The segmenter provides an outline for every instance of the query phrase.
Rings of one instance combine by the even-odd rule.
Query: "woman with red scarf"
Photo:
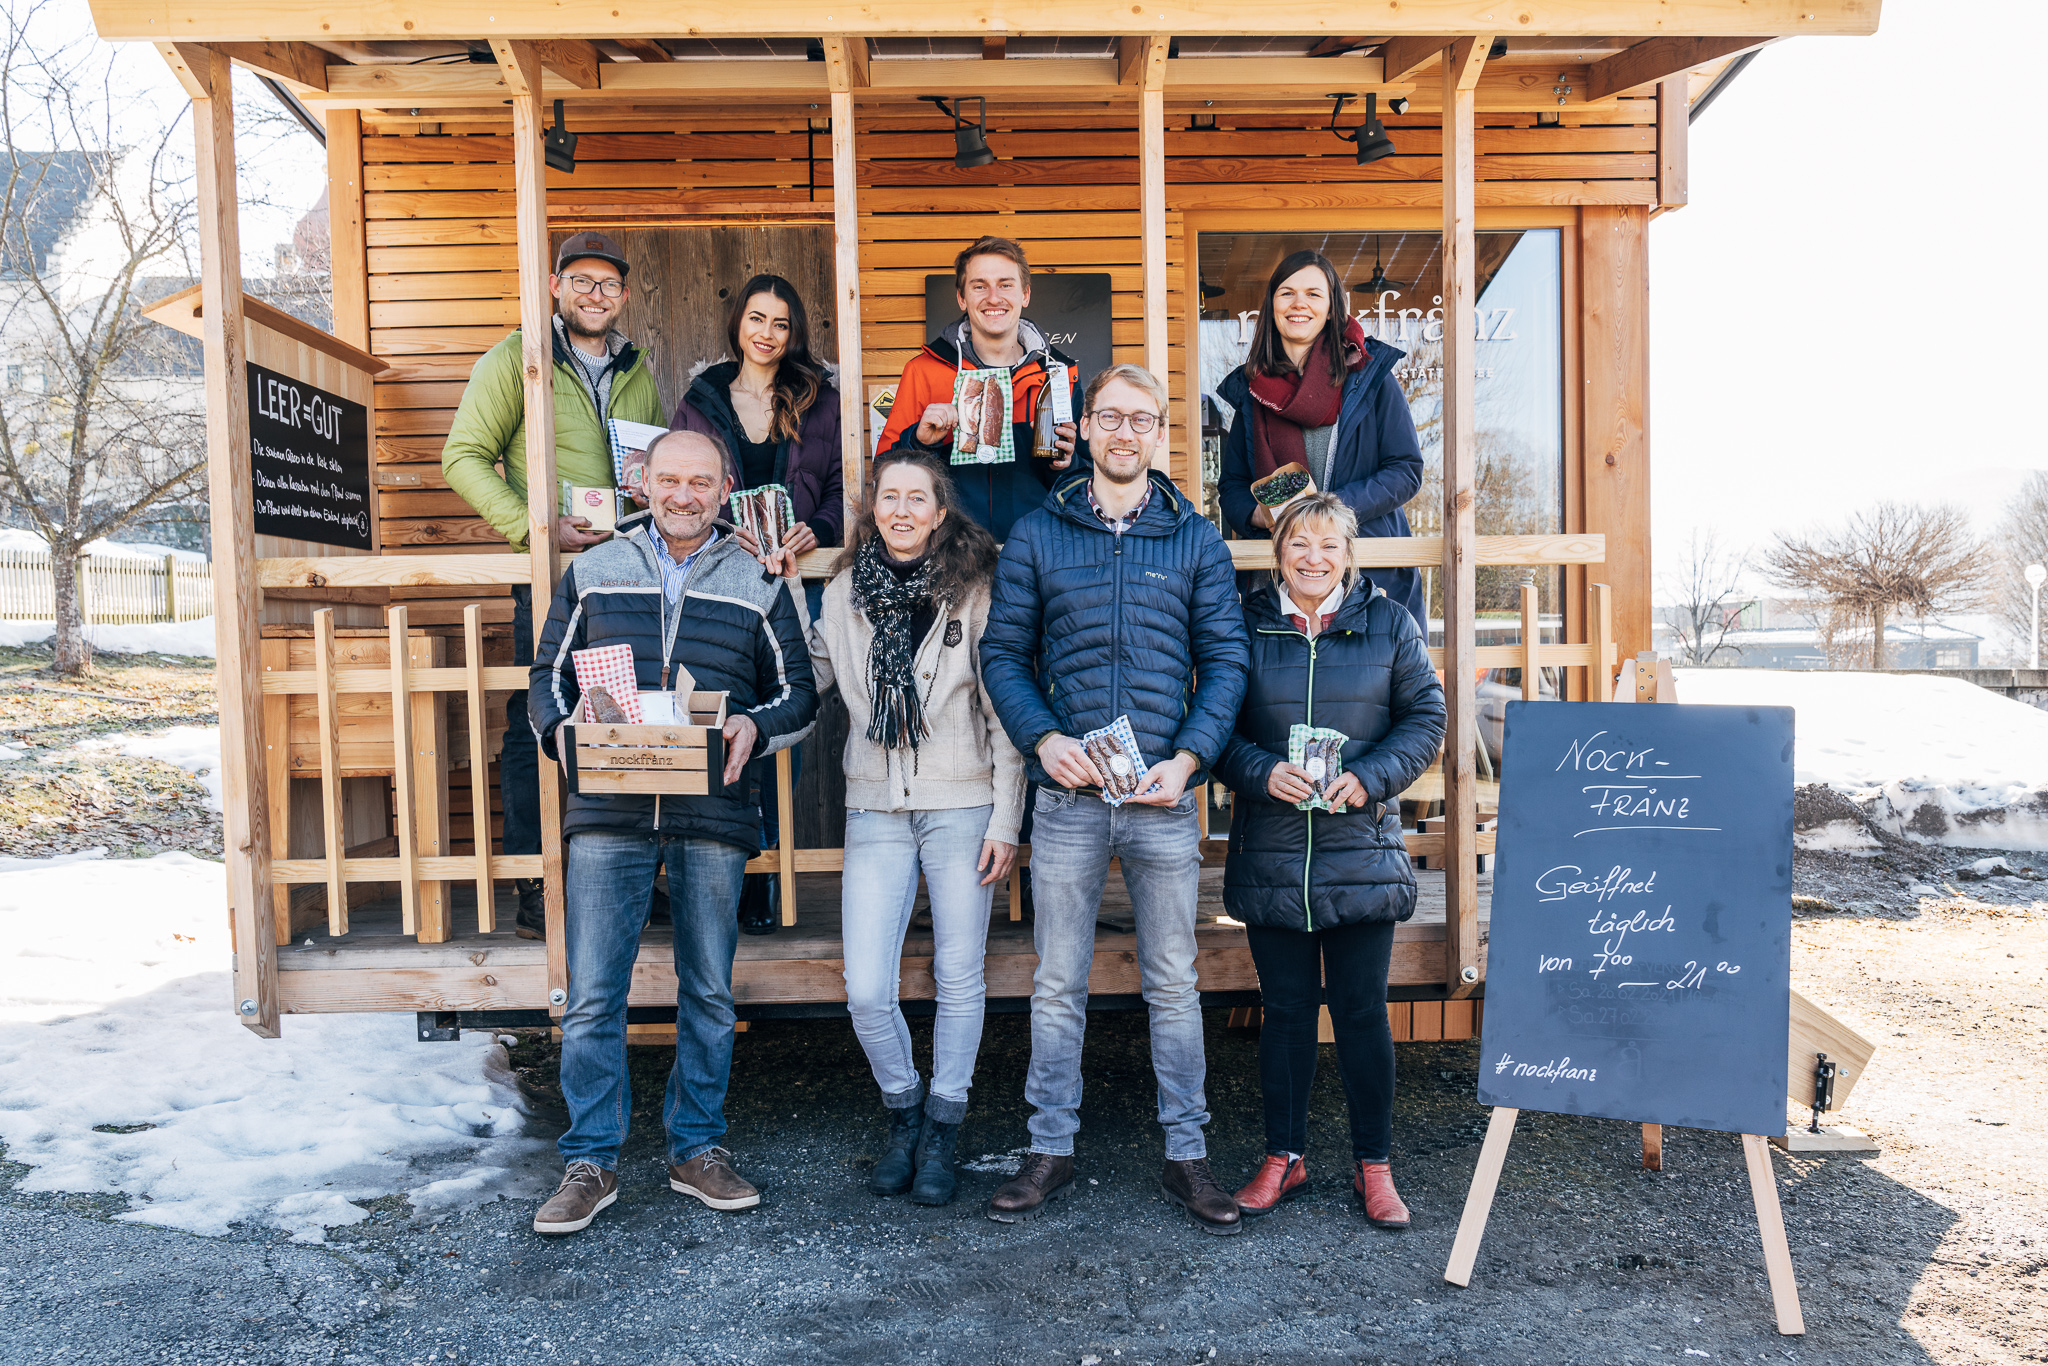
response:
[[[1422,485],[1423,459],[1409,406],[1392,370],[1405,352],[1365,335],[1347,312],[1346,293],[1331,262],[1319,252],[1305,249],[1285,257],[1270,279],[1246,362],[1224,379],[1216,392],[1235,412],[1224,443],[1219,493],[1223,514],[1240,538],[1271,537],[1272,515],[1250,492],[1253,482],[1292,462],[1308,469],[1316,489],[1333,493],[1356,513],[1361,537],[1410,536],[1403,506]],[[1375,571],[1372,582],[1428,629],[1421,573],[1407,568]]]

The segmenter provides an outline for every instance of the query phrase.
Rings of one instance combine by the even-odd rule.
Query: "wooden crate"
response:
[[[572,794],[721,795],[725,754],[722,730],[727,717],[727,693],[698,691],[688,694],[689,723],[664,725],[564,724],[558,741],[567,757],[567,786]]]

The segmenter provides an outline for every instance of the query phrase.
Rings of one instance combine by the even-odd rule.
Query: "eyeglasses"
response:
[[[1127,420],[1133,434],[1142,435],[1152,432],[1161,420],[1160,415],[1149,412],[1136,412],[1125,414],[1113,409],[1096,410],[1090,416],[1105,433],[1119,431]]]
[[[573,274],[563,277],[575,294],[588,295],[595,290],[606,298],[616,299],[623,295],[625,287],[621,280],[613,279],[598,280],[586,276]]]

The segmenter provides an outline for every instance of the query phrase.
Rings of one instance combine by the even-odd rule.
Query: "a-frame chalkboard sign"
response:
[[[1524,1108],[1644,1123],[1646,1160],[1665,1123],[1741,1134],[1780,1333],[1804,1332],[1765,1134],[1783,1132],[1787,1086],[1793,767],[1793,714],[1786,708],[1511,703],[1508,710],[1478,1098],[1494,1108],[1445,1277],[1468,1285],[1517,1114]],[[1616,701],[1676,701],[1669,665],[1647,658],[1625,668]]]

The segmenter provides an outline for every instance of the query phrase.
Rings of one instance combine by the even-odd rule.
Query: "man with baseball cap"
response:
[[[595,489],[615,486],[607,418],[665,426],[667,410],[640,352],[614,326],[626,304],[628,263],[613,238],[587,230],[570,236],[561,246],[549,287],[556,302],[552,341],[556,477],[562,484]],[[475,363],[442,453],[442,468],[448,485],[518,551],[527,549],[528,512],[521,337],[516,329]],[[541,852],[536,742],[524,695],[515,695],[508,707],[500,767],[504,854],[533,854]],[[525,668],[534,662],[531,588],[513,585],[515,663]],[[535,940],[545,936],[540,879],[519,879],[518,935]],[[562,515],[555,519],[556,542],[565,550],[580,550],[606,539],[585,517]]]

